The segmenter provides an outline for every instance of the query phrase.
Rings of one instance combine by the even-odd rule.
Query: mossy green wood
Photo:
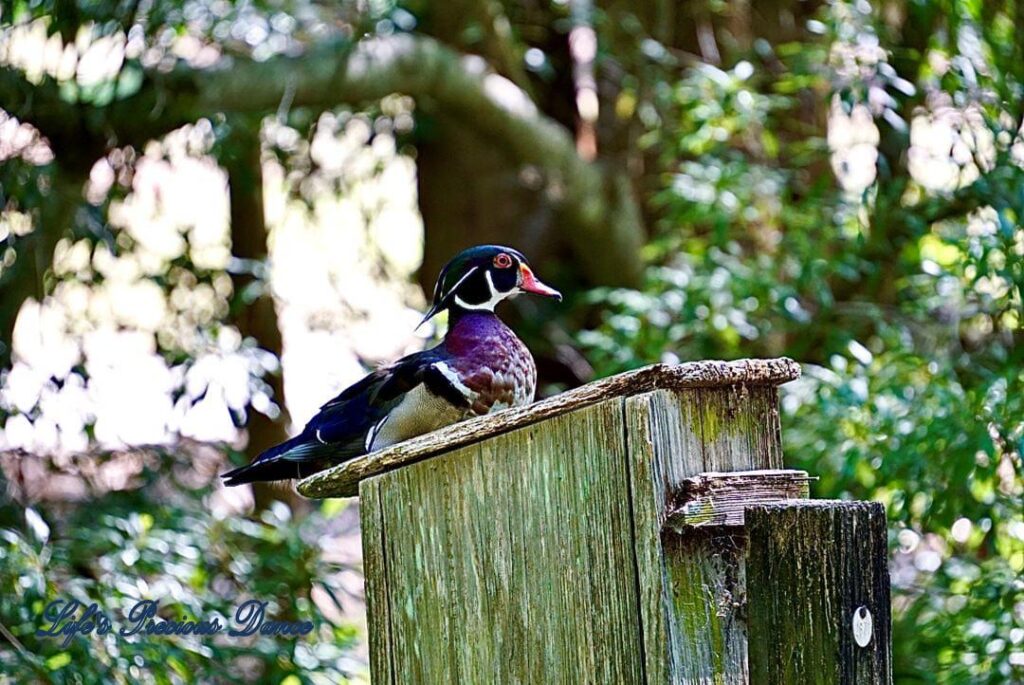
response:
[[[615,683],[746,683],[746,631],[742,613],[744,601],[744,539],[730,532],[680,534],[663,528],[672,496],[682,480],[702,472],[779,467],[781,462],[776,388],[769,386],[738,386],[719,389],[659,390],[631,397],[611,399],[362,481],[361,488],[373,673],[378,682]]]
[[[728,530],[677,533],[664,527],[672,497],[684,479],[705,471],[780,468],[782,460],[776,387],[768,386],[737,386],[720,389],[696,389],[677,392],[659,391],[626,399],[627,434],[635,525],[635,538],[647,683],[747,683],[747,634],[743,614],[745,599],[744,536]]]
[[[391,611],[389,599],[387,564],[384,554],[386,543],[383,526],[384,520],[379,479],[369,479],[360,485],[360,510],[362,531],[363,569],[366,580],[366,592],[368,634],[370,646],[370,665],[375,683],[395,683],[390,646],[391,636]]]
[[[750,506],[746,511],[749,540],[749,625],[757,637],[750,644],[750,669],[752,682],[767,685],[786,685],[797,682],[812,685],[886,685],[892,682],[890,596],[887,545],[887,530],[884,506],[875,502],[806,500]],[[855,622],[865,629],[858,644],[855,635]]]
[[[644,679],[622,398],[616,398],[371,478],[361,484],[364,535],[368,557],[367,590],[372,633],[372,671],[376,683],[639,683]]]

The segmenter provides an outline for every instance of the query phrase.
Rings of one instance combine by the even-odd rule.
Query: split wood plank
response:
[[[684,479],[682,485],[670,506],[670,512],[666,525],[682,533],[688,529],[724,526],[744,526],[744,507],[755,504],[768,503],[782,500],[808,498],[809,482],[813,479],[804,471],[783,469],[728,472],[705,472],[693,477]]]

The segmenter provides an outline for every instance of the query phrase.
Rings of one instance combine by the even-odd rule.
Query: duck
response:
[[[222,474],[225,486],[234,486],[261,481],[277,481],[302,478],[332,466],[469,418],[533,402],[536,390],[537,368],[530,350],[494,312],[499,303],[524,292],[561,301],[561,293],[539,280],[523,254],[514,248],[498,245],[480,245],[463,250],[446,264],[437,278],[430,305],[419,326],[446,310],[448,314],[448,329],[437,346],[405,356],[372,372],[323,405],[298,435],[259,454],[251,463]]]

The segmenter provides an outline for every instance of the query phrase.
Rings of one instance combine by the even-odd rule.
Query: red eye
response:
[[[512,266],[512,258],[506,253],[500,253],[493,258],[493,264],[498,268],[504,269],[508,268]]]

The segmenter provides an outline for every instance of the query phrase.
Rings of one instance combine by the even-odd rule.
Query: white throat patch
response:
[[[467,303],[456,294],[454,301],[461,307],[468,310],[483,311],[493,311],[496,305],[515,291],[501,292],[496,289],[493,282],[490,270],[485,271],[485,278],[487,282],[490,294],[490,298],[485,302],[477,304],[473,304]],[[465,279],[460,279],[459,284]]]

